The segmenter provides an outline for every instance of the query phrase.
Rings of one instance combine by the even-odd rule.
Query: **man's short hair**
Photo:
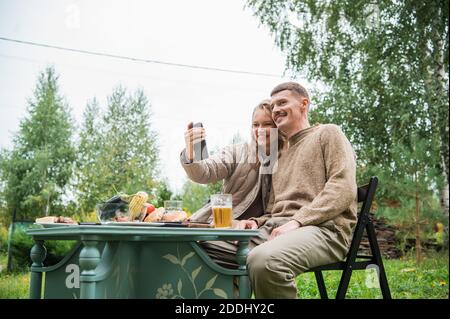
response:
[[[272,96],[282,91],[287,90],[292,91],[299,94],[301,96],[306,97],[309,101],[309,95],[306,89],[301,85],[295,82],[286,82],[278,85],[272,90],[270,96]]]

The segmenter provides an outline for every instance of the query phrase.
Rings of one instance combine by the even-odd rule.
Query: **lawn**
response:
[[[386,271],[391,292],[392,298],[397,299],[449,299],[449,258],[448,253],[442,254],[433,253],[427,256],[419,266],[416,265],[415,260],[410,257],[400,259],[384,260],[384,264]],[[382,298],[381,292],[379,288],[367,288],[366,281],[372,287],[370,279],[367,275],[366,271],[354,271],[349,286],[346,298],[353,299],[378,299]],[[314,273],[301,274],[297,279],[297,285],[299,289],[299,297],[304,299],[315,298],[319,298]],[[329,298],[334,297],[340,280],[341,272],[333,271],[323,272]]]
[[[448,282],[449,268],[448,253],[442,254],[438,254],[434,253],[425,258],[421,265],[417,266],[412,258],[408,257],[403,259],[391,260],[384,260],[391,291],[392,298],[409,299],[449,299],[449,286]],[[6,256],[0,254],[0,269],[4,269],[0,273],[0,299],[9,298],[27,298],[29,287],[29,273],[22,273],[6,274],[4,270],[6,267]],[[367,276],[365,271],[354,271],[346,298],[362,299],[366,298],[371,299],[381,298],[380,290],[366,287]],[[299,298],[319,298],[314,275],[310,272],[299,276],[297,280],[300,294]],[[335,295],[341,273],[332,271],[333,272],[324,272],[324,276],[330,298]]]

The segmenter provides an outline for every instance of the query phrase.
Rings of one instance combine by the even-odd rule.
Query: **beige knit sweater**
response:
[[[267,214],[255,219],[260,227],[271,217],[289,217],[300,222],[302,226],[317,225],[328,227],[343,233],[349,243],[356,220],[357,201],[356,166],[355,154],[348,140],[339,127],[331,124],[313,126],[300,131],[289,139],[289,146],[279,159],[278,168],[272,177],[272,191],[267,209]]]

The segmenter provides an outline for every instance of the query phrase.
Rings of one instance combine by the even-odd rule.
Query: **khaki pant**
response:
[[[295,299],[297,295],[297,289],[295,280],[298,275],[312,268],[334,262],[343,261],[348,251],[349,245],[343,235],[331,226],[324,227],[310,226],[302,227],[279,236],[269,242],[267,239],[273,229],[290,220],[286,218],[272,218],[261,228],[259,236],[252,238],[249,245],[251,250],[247,259],[247,266],[253,291],[256,298],[274,298]],[[212,259],[223,266],[231,268],[237,267],[235,256],[237,247],[233,242],[205,242],[201,244]]]

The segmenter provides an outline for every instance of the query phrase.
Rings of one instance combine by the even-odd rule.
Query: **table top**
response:
[[[247,241],[252,237],[258,235],[259,230],[218,229],[214,228],[197,228],[175,227],[153,227],[102,225],[60,225],[62,226],[47,228],[32,228],[27,230],[27,234],[33,237],[34,240],[97,240],[118,241],[122,240],[137,241],[154,241],[159,240],[170,241],[227,240]]]

